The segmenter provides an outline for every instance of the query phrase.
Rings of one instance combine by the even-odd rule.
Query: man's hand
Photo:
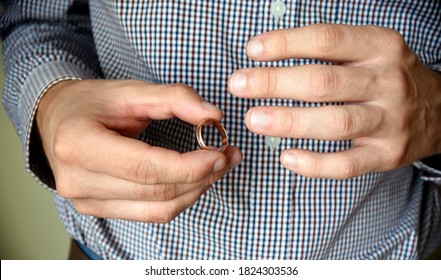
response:
[[[48,91],[39,105],[36,118],[46,154],[55,177],[57,190],[60,195],[71,199],[77,210],[82,213],[107,218],[116,218],[148,222],[169,222],[197,200],[207,189],[241,161],[241,153],[237,148],[229,147],[224,153],[199,150],[183,154],[162,148],[154,147],[133,138],[143,132],[151,120],[177,117],[191,124],[197,124],[205,118],[222,119],[223,115],[219,109],[205,101],[188,86],[180,85],[156,85],[138,81],[117,81],[92,80],[88,81],[67,81],[59,83]]]
[[[306,176],[344,179],[376,171],[385,171],[401,167],[421,158],[441,152],[441,75],[426,68],[406,45],[401,35],[390,29],[372,26],[361,27],[340,25],[320,24],[306,27],[273,31],[252,38],[247,47],[247,54],[251,59],[259,61],[270,61],[299,58],[308,58],[334,62],[334,65],[307,65],[294,67],[241,69],[234,73],[229,80],[229,89],[236,96],[246,98],[281,98],[311,102],[343,102],[344,106],[331,106],[304,108],[270,107],[256,107],[249,110],[246,117],[246,125],[252,131],[259,134],[283,137],[335,140],[351,139],[353,145],[351,149],[335,153],[319,153],[298,149],[288,149],[281,154],[281,161],[285,167]]]

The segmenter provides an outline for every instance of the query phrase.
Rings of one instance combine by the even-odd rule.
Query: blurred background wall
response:
[[[20,140],[5,112],[3,105],[1,103],[0,114],[0,259],[66,259],[68,255],[69,237],[60,220],[52,198],[52,194],[39,185],[26,170]],[[3,93],[4,78],[2,70],[0,76],[0,88]]]

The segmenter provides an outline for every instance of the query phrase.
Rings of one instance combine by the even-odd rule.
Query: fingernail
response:
[[[235,72],[230,79],[230,83],[231,89],[232,92],[238,94],[242,92],[246,89],[247,85],[247,76],[244,74],[240,72]]]
[[[251,119],[251,123],[253,130],[260,130],[266,128],[269,124],[270,121],[269,118],[266,113],[262,110],[255,110],[252,114]]]
[[[220,171],[225,168],[227,161],[226,163],[225,159],[220,159],[216,161],[213,168],[213,172],[215,173]]]
[[[247,53],[249,57],[258,57],[263,54],[264,50],[264,46],[262,42],[258,39],[252,39],[248,44],[247,49]]]
[[[211,103],[210,103],[207,101],[203,101],[202,104],[205,109],[210,111],[215,110],[220,110],[219,108]]]
[[[298,156],[293,152],[289,152],[287,153],[286,153],[282,160],[284,166],[288,168],[295,168],[299,163]]]

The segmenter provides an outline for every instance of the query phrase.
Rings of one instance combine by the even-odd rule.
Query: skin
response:
[[[409,48],[398,33],[389,29],[371,26],[362,27],[321,24],[301,28],[272,31],[252,38],[247,47],[247,55],[255,61],[271,61],[295,58],[314,58],[334,62],[334,65],[310,65],[281,68],[240,69],[229,78],[228,86],[233,95],[244,98],[283,98],[315,102],[344,102],[344,106],[334,106],[303,108],[275,107],[256,107],[249,110],[245,120],[247,127],[254,133],[273,136],[333,140],[352,139],[352,149],[335,153],[321,154],[306,150],[290,149],[282,152],[281,161],[286,168],[305,176],[344,179],[375,171],[385,171],[408,165],[413,161],[441,152],[441,75],[426,68]],[[71,199],[75,207],[80,213],[106,218],[116,218],[147,222],[169,222],[197,200],[215,182],[240,163],[242,156],[237,148],[229,146],[224,153],[200,150],[182,154],[150,145],[134,139],[155,119],[166,119],[176,117],[195,125],[206,118],[222,119],[222,112],[202,99],[193,89],[184,85],[156,85],[138,81],[91,80],[87,81],[64,81],[51,88],[42,99],[38,107],[36,118],[45,151],[56,180],[57,191],[61,196]]]
[[[183,85],[157,85],[139,81],[86,80],[61,82],[49,90],[39,104],[36,116],[37,123],[43,143],[44,149],[55,177],[57,191],[61,196],[71,199],[76,209],[83,214],[106,218],[115,218],[139,221],[163,223],[170,221],[191,205],[215,182],[240,163],[242,157],[240,151],[234,147],[229,147],[223,152],[199,150],[181,154],[177,152],[149,145],[133,138],[146,129],[152,119],[167,119],[176,117],[195,125],[207,117],[221,121],[223,115],[222,111],[205,101],[190,87]]]
[[[292,67],[240,69],[229,78],[229,90],[236,96],[244,98],[278,98],[316,102],[344,102],[344,106],[333,106],[302,108],[274,107],[254,107],[247,112],[245,123],[251,131],[258,134],[282,137],[333,140],[352,139],[352,149],[334,153],[319,153],[298,149],[288,149],[281,154],[281,162],[285,167],[304,176],[340,179],[350,178],[372,172],[396,169],[428,156],[441,153],[441,75],[425,67],[418,58],[408,47],[400,34],[390,29],[373,26],[356,26],[320,24],[300,28],[272,31],[252,38],[247,45],[247,55],[255,61],[272,61],[299,58],[310,58],[333,62],[333,65],[309,65]]]

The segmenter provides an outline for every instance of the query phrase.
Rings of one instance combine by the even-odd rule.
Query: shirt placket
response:
[[[270,11],[271,14],[276,22],[278,22],[287,12],[287,7],[284,1],[278,0],[271,2]],[[273,150],[280,146],[281,142],[281,138],[279,137],[269,136],[265,136],[265,143],[269,148]]]

